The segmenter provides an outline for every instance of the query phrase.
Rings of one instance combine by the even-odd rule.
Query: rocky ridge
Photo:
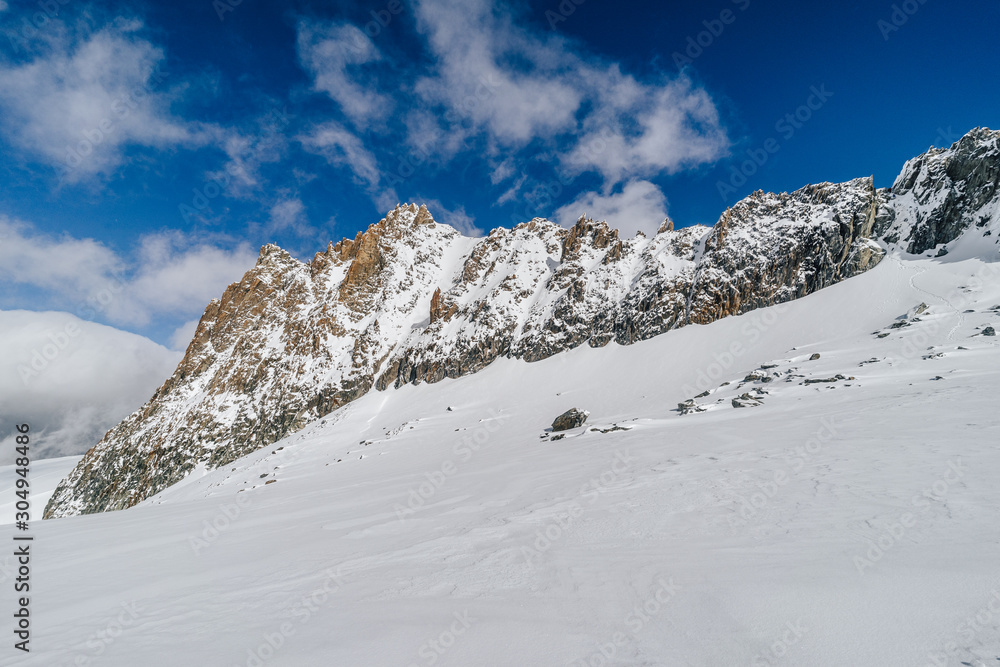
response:
[[[127,508],[200,469],[216,468],[269,444],[370,391],[461,376],[478,371],[501,356],[535,361],[581,345],[631,344],[681,326],[702,323],[799,298],[872,268],[890,251],[916,254],[944,248],[969,230],[1000,236],[1000,133],[977,128],[949,149],[935,149],[907,163],[891,189],[875,189],[870,178],[808,186],[792,193],[754,193],[723,213],[716,225],[677,229],[667,220],[653,237],[622,238],[605,223],[583,217],[569,230],[539,218],[473,240],[436,221],[424,206],[401,205],[354,238],[341,240],[304,264],[273,244],[263,247],[255,267],[208,306],[180,365],[151,399],[103,437],[59,486],[45,511],[46,518]]]

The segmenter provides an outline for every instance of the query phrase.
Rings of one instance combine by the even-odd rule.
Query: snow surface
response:
[[[688,326],[631,346],[581,347],[533,364],[503,358],[474,376],[369,394],[283,440],[213,472],[194,475],[131,510],[35,522],[31,655],[2,654],[5,665],[217,666],[412,665],[996,665],[1000,651],[1000,427],[1000,339],[976,334],[1000,320],[1000,264],[960,258],[965,252],[935,260],[889,257],[873,270],[797,301],[700,326]],[[592,412],[586,425],[555,441],[546,428],[571,406]],[[705,412],[680,416],[676,404],[705,390]],[[731,399],[749,391],[764,398],[761,407],[734,409]],[[763,363],[772,382],[742,381]],[[3,586],[3,609],[12,607],[10,586]]]
[[[58,484],[80,460],[83,456],[67,456],[65,457],[53,458],[31,461],[29,470],[30,490],[29,502],[36,511],[32,516],[37,517],[37,508],[43,508],[48,501]],[[0,466],[0,489],[4,490],[0,498],[0,525],[12,524],[15,520],[15,502],[20,499],[14,495],[16,479],[16,465]],[[11,450],[17,445],[11,444]]]

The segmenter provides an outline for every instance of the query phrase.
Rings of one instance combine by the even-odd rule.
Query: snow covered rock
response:
[[[552,431],[555,432],[565,431],[582,426],[586,421],[590,413],[586,411],[575,408],[571,409],[560,415],[552,422]]]
[[[698,405],[694,399],[688,399],[683,402],[679,403],[677,408],[681,415],[685,415],[703,412],[707,409],[704,406]]]
[[[731,400],[733,408],[738,408],[757,407],[763,405],[762,401],[756,396],[749,393],[745,393],[737,397],[735,397]]]
[[[948,149],[935,149],[907,163],[892,189],[875,190],[871,178],[807,186],[793,193],[754,193],[725,211],[715,225],[675,229],[666,222],[654,236],[623,239],[605,223],[582,217],[570,230],[539,218],[474,239],[436,222],[424,206],[401,205],[353,239],[345,239],[302,263],[274,244],[263,247],[256,266],[207,307],[181,364],[145,405],[108,432],[57,488],[44,512],[47,518],[127,508],[199,470],[213,469],[270,444],[369,392],[476,373],[501,356],[533,362],[582,345],[632,344],[689,324],[701,324],[799,298],[873,268],[893,248],[917,253],[943,243],[953,246],[972,234],[995,250],[1000,224],[998,131],[975,130]]]

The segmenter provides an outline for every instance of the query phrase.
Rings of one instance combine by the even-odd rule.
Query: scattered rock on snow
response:
[[[697,404],[694,399],[688,399],[683,402],[679,403],[677,408],[681,415],[685,415],[705,411],[704,407]]]
[[[762,403],[758,398],[753,396],[749,393],[745,393],[732,399],[732,404],[734,408],[756,407],[762,405]]]
[[[821,357],[820,353],[815,353],[810,356],[810,361],[814,361],[820,359]]]
[[[743,381],[746,382],[771,382],[773,378],[770,377],[766,371],[758,369],[753,371],[746,376]]]
[[[832,378],[814,379],[806,379],[804,384],[831,383],[835,383],[835,382],[848,379],[844,375],[838,374]]]
[[[589,430],[597,432],[604,434],[619,431],[626,431],[631,430],[631,427],[625,427],[614,424],[609,428],[605,429],[593,428]]]
[[[987,326],[987,327],[983,329],[982,334],[984,336],[996,336],[994,327],[990,326]]]
[[[585,422],[590,413],[587,411],[582,411],[576,408],[572,408],[559,416],[553,421],[552,426],[553,432],[564,431],[582,426]]]

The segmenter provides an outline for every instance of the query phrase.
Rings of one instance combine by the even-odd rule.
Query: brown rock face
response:
[[[983,211],[999,210],[1000,134],[977,130],[949,151],[934,151],[907,165],[892,191],[874,189],[871,179],[810,186],[789,194],[755,193],[727,210],[713,227],[697,226],[675,230],[668,219],[655,236],[623,239],[605,223],[582,217],[568,231],[540,218],[472,240],[435,221],[425,207],[399,206],[355,238],[329,245],[306,265],[274,245],[263,247],[256,266],[208,306],[180,365],[149,401],[108,433],[57,488],[46,509],[46,517],[122,509],[148,498],[201,466],[216,468],[281,438],[371,390],[458,377],[480,370],[501,356],[535,361],[581,345],[631,344],[691,323],[701,323],[802,297],[876,266],[886,251],[872,236],[924,249],[983,226]]]

